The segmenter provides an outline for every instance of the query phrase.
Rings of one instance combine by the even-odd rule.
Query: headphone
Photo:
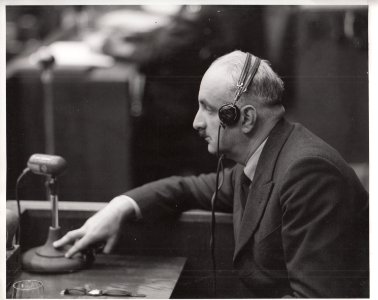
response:
[[[247,52],[247,56],[239,79],[237,85],[237,90],[235,94],[233,103],[227,103],[221,106],[218,111],[218,115],[223,128],[234,125],[239,119],[240,115],[240,109],[236,105],[236,103],[240,98],[243,93],[246,92],[249,85],[253,80],[253,79],[256,74],[260,64],[262,60],[258,57],[254,57],[256,58],[252,68],[250,68],[252,59],[252,54]]]

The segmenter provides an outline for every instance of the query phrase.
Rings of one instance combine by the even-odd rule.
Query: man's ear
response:
[[[248,133],[252,131],[256,123],[257,117],[257,112],[254,106],[252,105],[246,105],[240,109],[241,117],[242,115],[242,129],[243,133]]]

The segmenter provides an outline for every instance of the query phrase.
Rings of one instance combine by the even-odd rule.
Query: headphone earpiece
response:
[[[260,64],[261,60],[260,58],[256,57],[252,68],[250,68],[252,59],[252,54],[247,52],[247,56],[239,79],[237,85],[237,90],[234,98],[234,102],[225,104],[220,107],[218,111],[218,115],[223,128],[236,124],[240,117],[240,110],[236,104],[236,103],[241,97],[242,93],[246,92],[249,85],[253,80],[253,79],[256,74]]]
[[[218,111],[218,115],[222,125],[222,127],[234,125],[238,120],[240,116],[240,110],[235,104],[229,103],[227,104],[222,105]]]

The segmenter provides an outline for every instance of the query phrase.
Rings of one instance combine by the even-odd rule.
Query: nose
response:
[[[193,128],[198,131],[199,130],[204,129],[205,127],[205,123],[200,111],[201,110],[198,110],[194,119],[193,124]]]

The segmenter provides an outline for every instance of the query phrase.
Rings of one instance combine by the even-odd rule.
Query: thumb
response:
[[[107,241],[103,251],[103,253],[108,254],[111,252],[115,245],[118,239],[117,235],[113,235],[115,236],[110,237]]]

